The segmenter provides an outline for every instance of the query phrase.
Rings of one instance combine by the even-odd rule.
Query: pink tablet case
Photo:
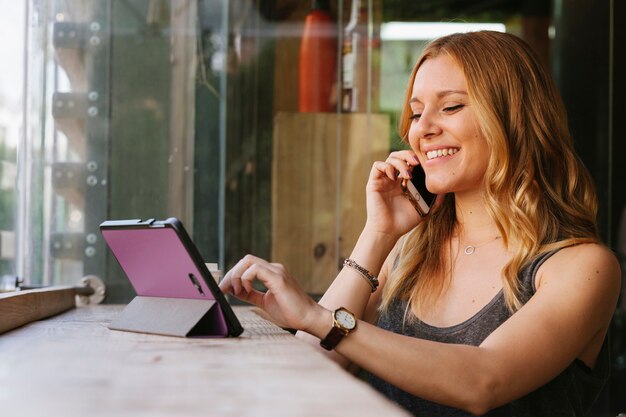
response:
[[[203,276],[213,279],[204,265],[204,270],[200,270],[174,228],[168,225],[151,228],[120,228],[102,229],[103,236],[138,294],[109,327],[116,330],[122,330],[178,336],[227,336],[228,329],[221,309]]]

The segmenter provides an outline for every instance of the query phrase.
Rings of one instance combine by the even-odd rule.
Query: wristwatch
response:
[[[353,313],[342,307],[341,307],[332,312],[333,320],[333,326],[325,338],[320,341],[320,345],[327,350],[333,350],[341,340],[356,328],[357,321]]]

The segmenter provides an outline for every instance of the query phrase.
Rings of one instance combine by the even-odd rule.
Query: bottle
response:
[[[380,31],[379,27],[382,16],[382,2],[352,0],[349,20],[344,29],[344,35],[342,49],[342,72],[341,107],[343,112],[376,112],[378,108],[378,103],[380,76]]]
[[[343,112],[349,112],[356,111],[356,101],[358,93],[355,84],[356,61],[358,52],[358,47],[360,39],[360,34],[357,30],[359,7],[360,0],[352,0],[350,16],[349,20],[344,29],[344,33],[342,49],[342,74],[341,81],[342,85],[341,92],[341,108]]]
[[[337,43],[337,31],[335,23],[330,13],[329,0],[313,0],[312,8],[305,20],[299,59],[299,111],[304,112],[328,112],[333,111],[333,88],[336,79]]]

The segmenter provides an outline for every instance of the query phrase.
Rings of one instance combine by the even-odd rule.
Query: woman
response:
[[[385,162],[374,162],[367,185],[367,221],[353,253],[318,305],[306,295],[282,266],[248,255],[226,274],[220,288],[261,307],[281,325],[300,330],[301,337],[335,350],[332,357],[345,365],[354,364],[370,373],[373,386],[419,416],[475,414],[529,416],[585,415],[608,376],[606,333],[619,295],[620,271],[614,255],[599,242],[595,226],[596,198],[590,177],[574,152],[564,109],[553,82],[525,43],[512,35],[486,31],[447,36],[429,43],[411,74],[399,130],[412,149],[392,153]],[[427,189],[438,195],[436,207],[423,219],[403,195],[400,185],[418,163],[425,170]],[[254,290],[251,283],[257,278],[269,289],[265,294]]]

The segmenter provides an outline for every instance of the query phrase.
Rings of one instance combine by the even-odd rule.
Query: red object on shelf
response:
[[[337,61],[337,32],[336,25],[330,13],[328,1],[318,0],[313,2],[313,7],[310,13],[306,16],[300,51],[299,68],[299,111],[304,112],[327,112],[334,111],[336,97],[333,98],[333,89],[337,81],[336,67]]]

